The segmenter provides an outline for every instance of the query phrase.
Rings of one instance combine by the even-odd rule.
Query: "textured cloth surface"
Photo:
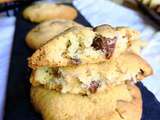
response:
[[[5,93],[5,91],[7,80],[9,66],[9,62],[10,58],[11,50],[13,38],[15,26],[14,24],[15,22],[15,17],[12,17],[8,18],[1,18],[0,21],[0,44],[1,42],[0,47],[0,89],[1,87],[0,94],[0,120],[1,120],[2,116],[2,114],[1,114],[3,110],[4,104],[4,97],[3,97]]]

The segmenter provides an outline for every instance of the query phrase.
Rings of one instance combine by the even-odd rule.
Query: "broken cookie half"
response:
[[[50,67],[40,67],[33,71],[31,76],[30,81],[33,86],[44,86],[45,88],[55,90],[62,93],[86,94],[92,94],[98,92],[104,91],[110,86],[114,86],[118,84],[121,84],[127,81],[132,81],[135,83],[138,81],[143,79],[148,76],[152,74],[152,70],[149,64],[145,62],[146,61],[139,56],[134,53],[131,53],[127,52],[122,54],[116,59],[108,60],[108,61],[97,64],[88,64],[75,66],[59,67],[54,68]]]
[[[117,28],[111,28],[113,27],[107,25],[103,25],[103,26],[96,27],[96,28],[92,30],[91,28],[81,27],[73,27],[67,30],[48,42],[34,53],[29,59],[29,66],[33,69],[35,69],[39,67],[45,67],[43,66],[52,67],[71,66],[75,65],[84,64],[98,63],[103,62],[112,58],[116,57],[122,53],[126,51],[131,51],[136,53],[140,51],[141,45],[134,44],[138,41],[140,41],[139,33],[129,28],[125,28],[121,27]]]
[[[134,85],[137,81],[142,80],[153,73],[151,66],[142,58],[138,55],[144,43],[140,41],[139,33],[132,29],[123,27],[114,28],[108,25],[102,25],[93,29],[84,27],[73,27],[60,34],[36,51],[29,59],[29,67],[32,68],[32,73],[30,79],[32,85],[31,92],[31,100],[38,112],[40,112],[45,120],[109,120],[140,120],[142,112],[142,101],[139,89]]]

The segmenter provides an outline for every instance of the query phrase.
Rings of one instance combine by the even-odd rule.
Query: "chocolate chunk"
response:
[[[67,48],[69,48],[71,45],[71,41],[69,40],[67,44]]]
[[[89,96],[85,93],[80,93],[80,95],[84,97]]]
[[[136,79],[139,80],[140,80],[144,79],[145,73],[141,68],[136,76]]]
[[[116,37],[112,38],[107,38],[100,35],[97,35],[94,39],[92,45],[90,46],[93,46],[96,50],[100,50],[104,52],[105,54],[107,59],[109,59],[112,55],[114,51],[116,43],[117,38]]]
[[[81,63],[80,59],[78,59],[72,58],[71,60],[71,64],[77,65],[81,64]]]
[[[62,85],[55,85],[55,91],[60,92],[62,89]]]
[[[90,83],[89,90],[91,93],[95,93],[96,92],[98,87],[100,86],[99,82],[95,81],[93,81]]]
[[[53,72],[53,74],[55,77],[60,78],[61,76],[61,72],[57,69],[56,68]]]
[[[139,73],[142,75],[144,75],[144,72],[141,68]]]

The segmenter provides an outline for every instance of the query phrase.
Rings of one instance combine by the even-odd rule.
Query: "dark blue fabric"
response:
[[[138,83],[137,85],[140,89],[142,94],[143,104],[143,111],[142,120],[160,120],[160,104],[153,94],[149,91],[147,89],[142,83]]]

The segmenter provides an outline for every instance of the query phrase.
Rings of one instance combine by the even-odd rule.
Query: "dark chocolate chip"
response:
[[[53,71],[53,75],[58,78],[62,77],[61,76],[61,72],[57,69]]]
[[[117,112],[121,119],[125,119],[124,118],[119,110],[116,108],[115,111]]]
[[[139,73],[142,75],[144,75],[144,72],[141,68]]]
[[[98,87],[100,86],[99,82],[95,81],[93,81],[90,83],[89,90],[91,93],[95,93],[96,92]]]
[[[94,39],[92,45],[90,45],[96,49],[96,50],[100,50],[104,52],[106,56],[107,59],[109,59],[112,55],[114,51],[117,39],[116,37],[112,38],[107,38],[100,35],[97,35]]]
[[[71,60],[71,64],[77,65],[81,64],[81,63],[80,59],[78,59],[72,58]]]
[[[140,80],[144,79],[145,73],[141,68],[136,76],[136,79],[139,80]]]
[[[97,29],[97,27],[95,27],[94,26],[93,31],[96,31]]]
[[[62,85],[56,85],[55,87],[55,91],[60,92],[62,89]]]
[[[89,96],[85,93],[81,93],[82,96],[84,97]]]
[[[69,40],[67,44],[67,48],[69,48],[71,45],[71,41]]]

